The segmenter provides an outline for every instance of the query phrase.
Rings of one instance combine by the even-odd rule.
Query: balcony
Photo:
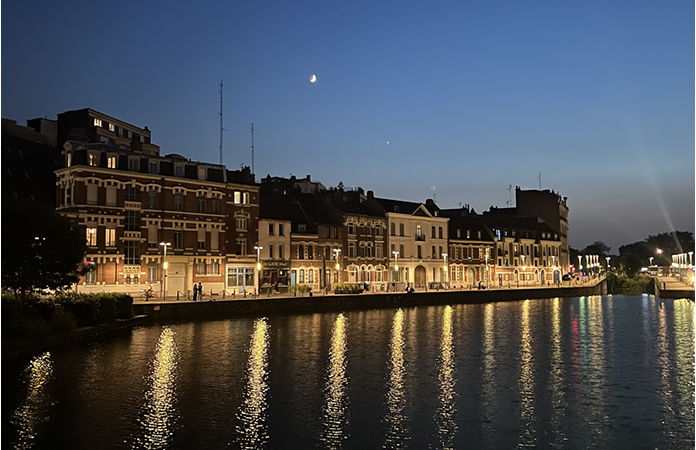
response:
[[[425,235],[416,235],[415,238],[416,241],[425,241],[426,239]]]

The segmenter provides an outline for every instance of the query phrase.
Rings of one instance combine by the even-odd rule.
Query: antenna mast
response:
[[[255,174],[254,167],[254,126],[253,122],[249,124],[251,125],[251,155],[252,156],[251,161],[251,172],[253,176]]]
[[[543,189],[542,188],[541,176],[541,172],[539,172],[539,190]]]
[[[221,79],[220,84],[220,113],[219,111],[220,119],[220,144],[219,151],[220,165],[224,164],[223,163],[223,83]]]

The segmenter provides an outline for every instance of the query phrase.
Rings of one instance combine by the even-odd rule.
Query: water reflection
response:
[[[269,339],[269,326],[264,318],[255,320],[249,350],[249,358],[247,364],[247,381],[244,398],[238,416],[240,424],[237,429],[238,435],[238,442],[241,448],[248,449],[256,449],[264,446],[268,440],[266,418],[266,411],[268,406],[266,396],[268,389],[268,361]]]
[[[11,419],[12,424],[16,427],[18,435],[14,449],[30,449],[35,445],[38,434],[38,426],[49,418],[48,406],[49,402],[49,396],[46,387],[53,374],[53,364],[50,357],[51,353],[47,352],[32,359],[24,371],[26,376],[27,392],[26,397],[14,412]]]
[[[674,300],[674,328],[672,331],[674,337],[675,351],[673,356],[676,361],[676,381],[677,399],[675,406],[680,417],[689,417],[691,421],[691,429],[694,429],[693,423],[694,399],[695,388],[694,383],[695,355],[694,330],[694,319],[693,304],[686,299]]]
[[[167,448],[173,434],[173,428],[176,418],[175,404],[176,398],[175,382],[177,374],[178,352],[175,340],[175,335],[171,328],[166,327],[161,332],[150,371],[150,387],[145,396],[144,415],[141,423],[144,433],[142,440],[138,439],[138,448],[155,449],[162,449]]]
[[[405,426],[405,418],[404,410],[406,406],[406,402],[404,384],[405,368],[404,361],[404,341],[403,330],[404,314],[402,309],[398,309],[394,314],[391,337],[388,382],[388,390],[386,398],[387,408],[387,413],[386,420],[388,427],[384,448],[400,448],[404,447],[406,442],[409,438],[408,434],[408,430]]]
[[[484,314],[484,325],[482,338],[483,356],[483,384],[482,388],[483,394],[483,416],[482,421],[488,441],[488,448],[496,448],[496,441],[495,416],[497,408],[495,393],[498,382],[496,375],[496,353],[495,337],[494,304],[490,303],[485,305]]]
[[[325,393],[326,401],[324,412],[324,433],[322,439],[327,449],[339,449],[346,438],[344,429],[346,420],[348,401],[346,394],[348,383],[346,372],[347,363],[346,354],[347,348],[346,317],[340,313],[336,318],[332,334],[327,378]]]
[[[595,448],[606,448],[610,435],[608,427],[608,417],[605,410],[607,393],[605,366],[605,348],[604,315],[601,296],[590,296],[587,300],[588,306],[587,311],[589,316],[587,341],[590,350],[588,355],[589,363],[587,370],[588,377],[585,391],[590,400],[588,405],[592,408],[587,414],[593,430]]]
[[[523,304],[522,309],[521,332],[520,365],[520,376],[518,382],[520,391],[521,403],[521,413],[520,413],[523,430],[519,440],[519,447],[534,447],[536,439],[536,421],[534,383],[534,373],[532,363],[532,336],[530,330],[529,305],[531,301],[527,300]]]
[[[564,367],[562,349],[561,318],[560,299],[557,297],[553,299],[552,320],[552,331],[551,340],[552,344],[551,355],[551,371],[550,376],[552,411],[551,421],[553,433],[553,444],[560,448],[567,439],[564,432],[563,425],[565,410],[565,405],[563,379]]]
[[[454,420],[454,413],[456,412],[455,401],[455,358],[453,344],[452,307],[448,305],[443,312],[443,322],[442,337],[440,347],[440,364],[438,376],[439,386],[439,406],[436,418],[437,427],[442,449],[454,449],[454,440],[457,430],[457,426]]]

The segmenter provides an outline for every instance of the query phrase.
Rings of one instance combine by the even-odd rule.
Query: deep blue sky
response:
[[[2,3],[2,116],[24,124],[26,119],[89,107],[142,127],[148,125],[163,154],[178,153],[199,161],[219,162],[219,81],[224,81],[224,163],[232,168],[251,164],[249,122],[255,124],[255,171],[258,177],[310,174],[328,187],[340,183],[375,191],[376,196],[415,201],[434,197],[443,209],[469,203],[478,212],[508,203],[510,185],[533,189],[543,186],[569,198],[571,247],[580,248],[600,239],[618,253],[618,247],[670,229],[694,231],[694,65],[694,0],[656,1],[369,1],[322,1],[118,2],[22,0]],[[308,81],[313,72],[319,79],[314,85]]]

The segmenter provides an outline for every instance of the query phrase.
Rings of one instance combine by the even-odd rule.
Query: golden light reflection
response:
[[[677,405],[679,409],[678,414],[683,415],[689,414],[693,418],[695,385],[694,380],[695,364],[694,319],[694,303],[686,299],[674,300],[674,325],[676,368],[676,387],[678,398]]]
[[[38,432],[38,426],[48,419],[48,395],[46,387],[53,374],[53,364],[50,358],[51,353],[47,352],[32,359],[24,371],[26,375],[27,393],[24,400],[13,413],[11,420],[12,424],[16,427],[18,435],[14,448],[23,450],[33,448]]]
[[[455,385],[456,381],[455,374],[455,359],[453,341],[452,307],[448,305],[445,308],[443,314],[443,322],[442,337],[440,347],[440,364],[438,376],[439,386],[439,397],[440,403],[436,417],[436,422],[441,445],[443,449],[454,449],[454,440],[457,430],[457,426],[454,420],[454,413],[456,412],[455,401]]]
[[[162,449],[167,448],[173,433],[173,428],[176,417],[175,405],[176,397],[175,384],[177,372],[178,356],[174,333],[171,328],[165,327],[160,334],[150,372],[150,389],[145,393],[144,416],[141,422],[144,433],[142,440],[138,444],[138,448],[155,449]]]
[[[326,402],[324,410],[324,432],[322,439],[327,449],[333,449],[341,448],[343,442],[347,437],[344,430],[348,403],[348,399],[346,395],[348,384],[348,380],[346,372],[347,364],[346,354],[347,348],[347,320],[344,314],[339,314],[336,318],[332,334],[329,362],[325,393],[326,397]]]
[[[563,387],[563,375],[565,366],[563,360],[562,348],[561,319],[560,299],[557,297],[553,299],[552,322],[552,336],[550,386],[551,390],[552,412],[551,421],[555,446],[561,447],[567,439],[563,429],[563,425],[566,408]]]
[[[269,325],[266,318],[255,320],[249,350],[249,358],[247,364],[247,381],[244,400],[239,410],[238,417],[240,424],[237,429],[239,447],[245,449],[255,449],[263,447],[268,439],[266,419],[268,382]]]
[[[484,310],[483,349],[483,402],[484,418],[483,422],[487,432],[490,447],[495,447],[495,429],[494,425],[497,406],[495,391],[497,386],[496,369],[495,323],[494,318],[494,304],[487,303]]]
[[[607,403],[607,398],[606,371],[605,367],[606,363],[605,348],[604,315],[601,296],[590,296],[587,301],[589,314],[588,329],[589,334],[587,340],[590,346],[588,371],[592,380],[602,380],[594,383],[591,391],[593,399],[592,405],[588,415],[593,426],[594,448],[606,448],[608,444],[608,434],[606,430],[608,419],[605,407]]]
[[[518,381],[521,399],[521,420],[523,428],[519,446],[524,447],[530,447],[535,445],[536,437],[536,422],[534,384],[534,373],[532,365],[532,338],[530,330],[529,305],[531,301],[525,300],[522,306],[521,335],[520,362],[520,377]]]
[[[404,314],[402,310],[398,309],[394,314],[390,346],[389,375],[388,373],[387,411],[386,421],[388,426],[386,440],[384,448],[400,448],[405,445],[405,441],[409,439],[407,430],[404,424],[406,419],[404,412],[406,406],[406,402],[404,384],[405,370],[404,359],[404,339],[403,332]]]

